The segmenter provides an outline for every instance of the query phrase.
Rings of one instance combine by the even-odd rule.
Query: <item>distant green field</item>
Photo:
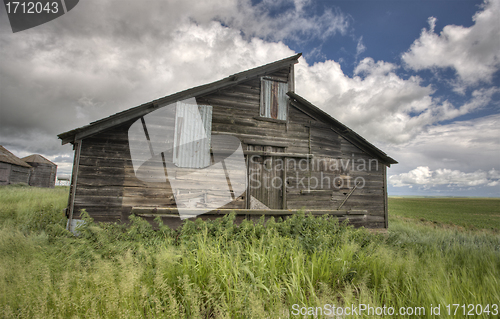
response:
[[[462,226],[468,229],[487,229],[500,231],[500,198],[419,198],[389,197],[389,215],[415,219]]]

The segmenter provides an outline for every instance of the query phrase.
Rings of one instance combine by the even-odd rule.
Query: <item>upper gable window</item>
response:
[[[261,78],[261,92],[260,115],[262,117],[286,121],[287,119],[287,101],[288,83],[267,78]]]

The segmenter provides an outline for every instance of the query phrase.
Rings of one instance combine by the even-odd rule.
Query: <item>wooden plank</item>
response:
[[[282,120],[278,119],[264,117],[258,116],[253,117],[253,119],[260,121],[270,122],[272,123],[281,124],[285,124],[287,123],[286,120]]]
[[[323,180],[323,187],[321,184],[322,180],[318,180],[318,185],[316,185],[316,180],[312,178],[308,180],[307,172],[294,172],[289,170],[287,174],[287,180],[289,183],[289,188],[298,190],[305,189],[326,189],[337,190],[339,191],[349,189],[353,186],[354,182],[348,182],[348,180],[344,180],[344,185],[333,185],[333,181],[331,178],[329,186],[327,179]],[[382,191],[383,182],[382,180],[378,181],[365,181],[365,185],[362,189],[369,188],[367,189],[380,188]],[[298,185],[303,185],[299,189]],[[299,173],[298,178],[296,177]]]
[[[299,124],[305,127],[305,126],[309,126],[312,122],[317,122],[309,116],[304,113],[296,108],[291,106],[291,103],[288,104],[290,105],[289,112],[289,122],[297,125]]]
[[[272,75],[283,76],[288,76],[289,74],[289,67],[291,66],[286,66],[288,67],[285,67],[278,69],[277,70],[270,73],[267,73],[272,76]]]
[[[323,136],[324,135],[314,134],[318,132],[311,131],[311,143],[317,146],[322,146],[339,149],[337,151],[342,152],[340,140],[335,137]]]
[[[261,132],[252,132],[251,134],[239,133],[227,131],[219,131],[213,130],[211,134],[217,134],[235,136],[241,140],[248,138],[263,139],[270,141],[276,141],[288,143],[301,143],[305,140],[300,137],[307,135],[301,134],[294,134],[294,136],[290,136],[290,134],[283,136],[278,136],[257,134]],[[299,135],[299,138],[295,137],[295,135]]]
[[[272,75],[264,76],[262,77],[263,79],[275,81],[280,82],[288,83],[288,75],[282,76],[276,73],[275,73]]]
[[[240,94],[244,94],[248,95],[257,96],[257,98],[260,98],[260,79],[256,79],[258,80],[253,80],[241,83],[241,84],[217,91],[223,94],[227,94],[228,93],[231,95],[237,96]],[[205,104],[199,101],[203,101],[204,97],[199,97],[201,98],[196,98],[198,104]],[[209,95],[204,95],[207,96],[211,96]]]
[[[90,166],[86,166],[80,165],[80,169],[79,167],[81,177],[82,176],[98,176],[102,175],[109,176],[115,176],[123,173],[123,168],[121,167],[110,167]]]
[[[127,150],[106,150],[105,148],[101,148],[97,149],[92,148],[84,151],[85,152],[81,154],[85,154],[86,156],[97,157],[103,157],[114,159],[128,159],[127,157],[128,147]]]
[[[282,127],[273,125],[273,126],[267,128],[265,124],[259,125],[253,127],[237,125],[233,124],[228,124],[212,123],[212,134],[227,134],[229,132],[236,135],[254,135],[260,137],[270,137],[293,138],[302,138],[303,134],[299,132],[286,132],[284,124]]]
[[[70,199],[69,212],[68,220],[66,228],[67,230],[72,231],[71,226],[73,218],[75,202],[76,191],[78,184],[77,184],[79,164],[79,160],[81,152],[82,142],[84,141],[80,140],[77,140],[79,141],[75,141],[75,153],[73,167],[72,175]]]
[[[224,126],[227,131],[233,131],[232,126],[238,127],[245,126],[252,129],[256,131],[261,131],[262,129],[266,129],[283,131],[283,127],[278,124],[284,125],[287,122],[279,120],[255,117],[240,117],[224,114],[224,116],[213,117],[212,125],[219,126]]]
[[[296,109],[308,116],[312,119],[318,121],[319,121],[318,118],[317,118],[309,112],[303,107],[298,103],[294,102],[296,101],[291,101],[290,105],[294,106]]]
[[[206,96],[203,100],[206,104],[214,106],[229,106],[233,108],[240,108],[245,110],[252,109],[259,109],[260,105],[259,100],[255,101],[254,100],[250,100],[236,99],[221,95],[209,95],[211,96]]]
[[[337,210],[341,210],[340,209],[345,203],[356,189],[360,184],[359,182],[355,184],[355,185],[349,192],[346,196],[344,200],[342,202],[338,207]]]
[[[260,138],[262,139],[252,138],[254,139],[246,138],[248,139],[243,139],[242,142],[246,144],[259,145],[271,146],[280,147],[284,147],[282,148],[289,146],[289,143],[286,142],[274,141],[269,140]]]
[[[254,102],[259,102],[260,98],[260,94],[259,94],[258,90],[251,92],[253,93],[248,93],[241,89],[240,90],[240,86],[235,86],[228,90],[222,90],[210,95],[203,96],[204,101],[212,98],[216,99],[220,98],[221,99],[238,101],[239,100],[246,100]]]
[[[383,196],[382,194],[378,195],[362,195],[355,193],[350,196],[352,199],[352,203],[356,204],[360,203],[367,202],[379,203],[379,205],[383,206]],[[336,200],[343,200],[348,193],[344,195],[342,194],[344,193],[340,193],[336,192],[338,193],[334,193],[334,196],[331,196]]]
[[[273,156],[286,157],[305,158],[312,158],[314,154],[306,154],[292,153],[288,153],[282,152],[284,153],[276,152],[256,151],[248,150],[244,150],[244,154],[246,155],[263,156]]]
[[[233,212],[237,215],[290,215],[297,214],[300,210],[294,210],[272,209],[268,210],[262,209],[255,209],[251,210],[247,209],[216,209],[203,214],[206,215],[225,215]],[[173,216],[179,216],[177,208],[149,207],[132,207],[132,214],[141,216],[146,215],[151,215],[155,216],[162,215],[166,217]],[[307,214],[311,213],[313,215],[331,215],[335,216],[348,215],[367,215],[367,210],[345,210],[341,211],[333,210],[307,210],[306,208],[305,213]],[[206,210],[200,209],[183,209],[183,213],[186,215],[199,215]]]
[[[334,141],[330,141],[323,139],[319,140],[312,137],[310,145],[311,149],[312,150],[319,153],[323,151],[328,152],[333,152],[337,154],[336,156],[340,156],[348,153],[342,152],[340,145],[341,144],[338,144]],[[332,154],[327,156],[332,157]]]
[[[80,158],[80,165],[83,166],[92,167],[96,167],[98,166],[102,168],[116,168],[125,166],[127,163],[127,159],[123,158],[116,159],[103,157],[97,157],[87,156],[83,154],[82,154]]]
[[[149,198],[140,196],[136,197],[132,197],[128,196],[129,197],[124,197],[120,206],[131,206],[129,207],[136,206],[163,206],[161,207],[170,206],[175,207],[176,203],[174,199],[171,197],[157,197]]]
[[[118,186],[110,186],[112,187],[105,186],[91,187],[87,187],[80,185],[79,186],[76,191],[76,196],[109,196],[120,196],[122,192],[122,188]]]
[[[116,187],[123,192],[123,197],[136,197],[153,198],[162,197],[169,198],[173,199],[173,193],[171,188],[169,184],[165,183],[161,183],[161,185],[155,187],[151,187],[151,185],[146,185],[150,187]]]
[[[285,168],[282,173],[283,175],[283,184],[285,184],[286,185],[282,185],[282,209],[287,209],[287,195],[286,186],[287,188],[285,181],[287,180],[287,176],[286,161],[285,164]]]
[[[387,169],[385,165],[384,164],[383,173],[383,181],[384,201],[384,225],[387,230],[388,227],[388,203],[387,184]]]
[[[124,151],[128,150],[129,146],[128,143],[128,138],[125,143],[119,143],[115,142],[111,143],[100,143],[95,141],[91,139],[88,140],[86,140],[86,142],[82,148],[82,153],[85,153],[93,149],[101,151],[103,150],[108,151]]]

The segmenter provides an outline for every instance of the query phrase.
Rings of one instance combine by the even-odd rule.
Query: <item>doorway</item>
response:
[[[249,209],[283,209],[283,189],[284,187],[283,174],[285,162],[283,157],[279,156],[257,155],[248,155],[248,174],[250,201]],[[247,149],[251,151],[271,152],[275,153],[284,152],[284,148],[279,147],[256,145],[248,145]]]

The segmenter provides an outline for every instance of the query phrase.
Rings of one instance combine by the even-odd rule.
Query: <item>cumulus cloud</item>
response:
[[[349,24],[348,17],[338,10],[327,10],[317,15],[309,14],[307,8],[316,4],[306,0],[263,1],[255,5],[250,0],[184,1],[175,0],[146,2],[114,0],[79,2],[78,7],[60,18],[35,28],[12,34],[5,11],[0,9],[0,54],[2,58],[0,65],[0,143],[17,154],[39,153],[59,163],[59,172],[68,173],[72,164],[57,155],[71,154],[71,145],[61,146],[57,134],[157,98],[225,77],[238,72],[290,56],[296,53],[280,41],[287,39],[298,41],[323,40],[337,33],[345,34]]]
[[[97,2],[86,1],[66,15],[42,26],[14,34],[10,30],[4,11],[0,9],[0,52],[3,61],[0,65],[2,119],[0,137],[2,143],[15,148],[49,155],[62,152],[56,134],[157,98],[191,87],[216,80],[237,72],[290,56],[296,53],[278,40],[297,37],[323,38],[346,29],[347,21],[341,12],[327,11],[319,16],[307,15],[304,8],[311,4],[307,1],[280,1],[281,5],[289,5],[278,15],[270,15],[275,3],[265,1],[253,7],[250,1],[224,0],[210,2],[186,1],[160,1],[144,3],[129,1],[125,6],[122,1],[110,0]],[[284,25],[286,20],[292,18],[296,23]]]
[[[447,192],[451,194],[456,194],[457,188],[465,188],[463,195],[487,196],[499,196],[499,184],[500,132],[500,113],[471,120],[455,122],[443,125],[434,125],[407,143],[396,145],[387,146],[383,149],[394,158],[398,160],[400,164],[393,166],[389,169],[389,185],[395,187],[390,191],[402,192],[396,188],[410,187],[416,190],[434,192]]]
[[[248,0],[221,0],[208,2],[171,0],[149,2],[108,0],[98,1],[83,1],[71,12],[47,24],[15,34],[10,31],[4,10],[0,10],[0,82],[1,113],[0,143],[19,153],[41,153],[49,159],[72,151],[70,147],[61,148],[57,134],[154,99],[191,87],[216,80],[234,73],[290,56],[296,53],[281,41],[288,39],[298,41],[321,40],[339,33],[345,35],[349,28],[349,18],[340,11],[328,10],[318,15],[310,15],[307,6],[315,6],[315,2],[304,0],[262,1],[255,5]],[[330,60],[309,65],[304,57],[296,67],[296,91],[374,143],[404,145],[429,131],[434,133],[432,126],[440,121],[454,118],[487,105],[498,88],[477,88],[470,99],[459,106],[434,98],[435,89],[417,76],[404,78],[398,75],[399,65],[367,58],[359,62],[352,77],[345,75],[338,62]],[[475,16],[476,25],[486,30],[484,13],[490,12],[494,5],[489,3],[484,10]],[[360,36],[356,51],[358,56],[366,49]],[[486,54],[483,62],[491,66],[490,55]],[[488,35],[497,30],[493,20]],[[70,167],[70,162],[58,158],[65,167]],[[432,36],[441,37],[428,30],[423,30]],[[284,9],[276,14],[277,5]]]
[[[487,172],[480,170],[470,173],[461,172],[460,170],[442,169],[430,170],[428,166],[420,166],[408,172],[390,176],[388,182],[395,187],[421,185],[427,188],[443,185],[446,185],[450,187],[471,187],[483,185],[492,186],[498,185],[500,181],[500,175],[494,168]]]
[[[364,136],[369,136],[371,141],[386,144],[399,144],[408,142],[426,130],[429,126],[442,121],[452,119],[481,108],[489,104],[494,94],[500,91],[497,87],[477,89],[473,92],[470,99],[461,105],[455,105],[447,100],[442,101],[433,97],[435,90],[429,85],[423,86],[421,77],[413,76],[405,79],[396,74],[399,65],[382,61],[375,62],[372,58],[364,58],[356,67],[352,78],[344,74],[339,63],[330,60],[310,66],[304,61],[296,66],[297,92]]]
[[[457,92],[464,92],[465,87],[477,85],[482,82],[491,83],[493,76],[500,68],[500,19],[500,0],[486,0],[482,9],[473,16],[474,25],[467,28],[462,26],[450,25],[445,26],[439,34],[435,33],[436,17],[429,18],[429,29],[423,29],[419,38],[415,41],[407,52],[401,56],[407,67],[415,70],[449,68],[453,68],[459,80],[455,83]]]
[[[459,121],[443,125],[434,125],[429,127],[427,131],[423,132],[415,138],[406,143],[397,145],[388,145],[383,149],[401,163],[390,169],[392,174],[404,173],[418,166],[428,166],[434,170],[441,167],[451,169],[471,172],[480,169],[487,172],[493,168],[499,170],[500,146],[500,113],[465,121]]]
[[[338,33],[345,34],[348,30],[349,24],[349,20],[348,16],[339,10],[325,9],[321,15],[315,16],[311,16],[306,12],[305,8],[315,4],[310,0],[295,0],[284,8],[283,5],[290,1],[261,1],[255,5],[251,5],[251,0],[237,1],[237,7],[232,10],[217,14],[218,18],[226,24],[234,28],[242,30],[245,34],[261,38],[272,41],[278,41],[289,39],[301,42],[309,38],[325,39]],[[274,11],[278,11],[279,14],[270,15]]]

